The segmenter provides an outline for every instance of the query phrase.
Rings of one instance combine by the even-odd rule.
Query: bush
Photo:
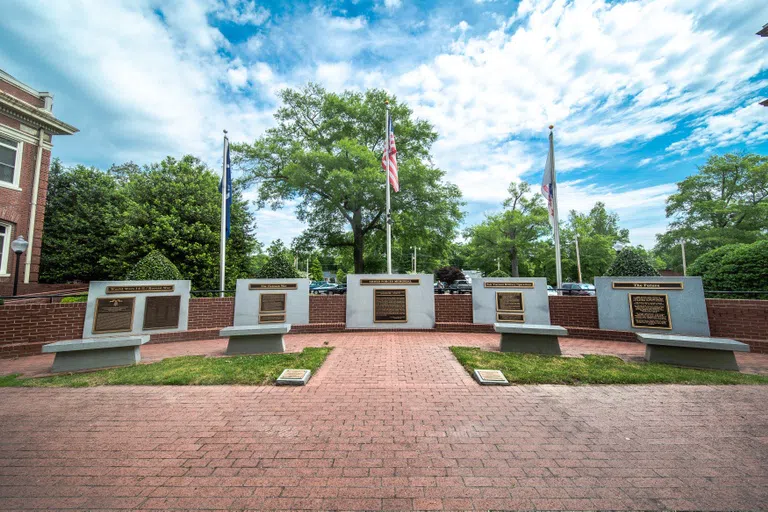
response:
[[[338,284],[342,284],[346,283],[347,278],[347,274],[345,273],[343,269],[339,268],[336,273],[336,280]]]
[[[316,281],[320,281],[324,280],[324,277],[321,263],[316,256],[311,262],[309,270],[309,274],[308,277],[312,280]]]
[[[768,290],[768,239],[750,244],[735,244],[722,247],[709,252],[699,257],[691,267],[691,271],[701,275],[705,290],[722,291],[729,290],[733,291],[740,290],[749,291]],[[744,295],[743,298],[758,298],[753,295]]]
[[[62,304],[71,303],[76,303],[87,302],[88,296],[86,295],[79,295],[75,296],[70,296],[62,298],[61,301]]]
[[[154,250],[139,261],[127,274],[125,280],[179,280],[183,279],[181,274],[177,267],[170,260],[157,250]]]
[[[658,271],[654,268],[652,260],[642,248],[628,247],[622,250],[608,269],[604,275],[614,277],[627,276],[659,276]]]
[[[510,277],[508,273],[502,270],[496,270],[485,276],[488,277],[496,278],[505,277]]]
[[[265,264],[256,272],[256,278],[266,279],[273,278],[298,278],[302,276],[287,256],[283,253],[278,252],[271,256],[269,258]]]
[[[449,285],[453,284],[457,280],[462,280],[466,279],[461,269],[457,267],[453,266],[447,266],[439,268],[435,271],[436,279]]]

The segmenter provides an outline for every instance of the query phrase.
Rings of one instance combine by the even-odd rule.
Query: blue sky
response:
[[[633,242],[652,247],[655,234],[665,229],[664,200],[675,188],[674,183],[693,173],[709,155],[734,150],[768,153],[768,109],[756,103],[768,95],[768,40],[754,35],[768,19],[768,4],[763,0],[649,0],[614,2],[595,0],[491,0],[437,1],[389,0],[330,2],[259,2],[252,0],[109,0],[79,1],[5,0],[0,25],[0,67],[31,86],[55,93],[54,113],[82,131],[56,140],[54,154],[68,164],[80,163],[102,167],[130,160],[143,164],[190,152],[219,169],[223,128],[234,141],[253,140],[272,124],[278,90],[316,80],[330,90],[384,88],[409,103],[417,115],[432,122],[441,136],[433,150],[434,160],[464,192],[468,225],[499,209],[510,180],[540,183],[547,150],[547,125],[555,123],[561,217],[570,209],[588,210],[599,200],[618,213]],[[303,230],[289,206],[280,211],[258,211],[258,237],[266,243],[277,237],[288,241]]]

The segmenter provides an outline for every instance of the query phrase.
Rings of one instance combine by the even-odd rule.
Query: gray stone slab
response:
[[[550,324],[550,312],[546,278],[473,278],[472,283],[473,317],[473,323],[480,324],[497,324],[496,292],[521,292],[523,296],[524,312],[524,324],[541,324],[546,325]],[[492,287],[496,283],[500,284],[509,283],[503,287]],[[521,286],[532,282],[534,287]],[[514,287],[515,283],[520,283],[521,287]]]
[[[749,345],[735,340],[720,338],[699,337],[676,335],[666,335],[639,333],[636,335],[640,341],[647,345],[653,345],[714,350],[749,352],[750,350]]]
[[[263,334],[259,335],[230,336],[226,351],[227,355],[255,354],[272,353],[281,353],[285,351],[283,336],[282,334]]]
[[[82,339],[61,341],[45,345],[41,348],[43,353],[55,353],[62,352],[83,351],[127,347],[133,347],[140,346],[150,341],[150,335],[143,335],[141,336],[115,337],[94,339]]]
[[[595,277],[595,283],[598,306],[599,325],[601,329],[668,334],[677,334],[697,336],[709,336],[710,332],[702,282],[700,277]],[[629,303],[629,293],[636,294],[666,295],[670,313],[672,328],[670,329],[632,327]],[[617,289],[612,286],[614,282],[623,283],[648,283],[652,286],[663,287],[672,283],[683,283],[683,289],[625,288]]]
[[[725,370],[731,370],[738,371],[739,369],[734,352],[729,350],[717,350],[694,348],[686,348],[677,346],[655,345],[646,345],[645,358],[648,362],[669,364],[679,366]]]
[[[302,386],[307,383],[311,376],[311,371],[304,369],[286,369],[281,374],[276,381],[276,385],[287,385]]]
[[[501,334],[500,347],[500,352],[527,353],[550,355],[561,355],[561,351],[558,336],[554,336],[537,334]]]
[[[233,326],[251,326],[263,323],[259,319],[260,295],[278,293],[286,295],[285,308],[285,318],[283,323],[300,325],[309,324],[309,279],[238,279],[236,286],[234,321]]]
[[[287,334],[291,328],[291,324],[264,324],[262,325],[238,326],[233,326],[221,329],[219,335],[223,337],[240,336],[267,335],[274,334]]]
[[[507,386],[509,383],[500,370],[474,369],[473,376],[476,381],[482,385],[498,385]]]
[[[347,279],[346,328],[385,329],[430,329],[434,327],[435,320],[434,303],[434,279],[432,274],[348,274]],[[374,322],[374,294],[376,289],[404,289],[406,294],[407,308],[407,322],[392,322],[380,323]],[[419,279],[419,284],[386,284],[366,285],[360,283],[364,280],[373,281],[387,281],[392,280],[406,280]]]
[[[188,317],[191,282],[187,280],[165,280],[161,281],[94,281],[90,283],[83,332],[83,337],[87,338],[123,336],[139,334],[150,334],[185,331],[188,327]],[[115,299],[134,298],[134,308],[129,330],[122,332],[94,333],[94,327],[96,304],[99,298]],[[151,297],[165,297],[168,296],[180,296],[178,325],[173,328],[143,329],[146,304],[146,298]],[[173,286],[173,291],[157,291],[153,292],[135,291],[155,287],[168,287]],[[123,291],[116,293],[106,293],[110,287],[121,287]]]
[[[560,326],[529,324],[517,324],[495,323],[494,326],[494,330],[500,333],[537,335],[560,336],[568,336],[568,330]]]
[[[56,352],[55,358],[52,367],[52,372],[56,373],[61,372],[69,372],[96,369],[110,367],[131,365],[139,363],[141,359],[140,352],[140,346],[120,346],[122,347],[96,349],[94,350],[78,350],[63,352]]]

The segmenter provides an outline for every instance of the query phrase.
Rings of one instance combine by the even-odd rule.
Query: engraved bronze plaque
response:
[[[485,381],[492,382],[507,382],[502,372],[498,370],[476,370],[477,374]]]
[[[123,332],[130,332],[132,328],[133,315],[134,311],[135,297],[129,297],[127,298],[98,298],[95,305],[93,327],[92,332],[96,334],[104,333]]]
[[[283,293],[262,293],[259,298],[259,314],[276,313],[286,313],[286,302],[287,294]]]
[[[174,292],[176,286],[172,284],[170,285],[115,285],[106,287],[106,294],[140,293]]]
[[[249,290],[298,290],[298,283],[250,283],[248,287]]]
[[[179,327],[180,306],[181,298],[180,294],[172,296],[154,296],[145,298],[145,304],[143,324],[142,330],[171,329],[175,329]]]
[[[632,327],[637,328],[644,328],[672,330],[672,325],[669,307],[668,298],[667,294],[628,294]]]
[[[307,370],[297,369],[286,369],[280,376],[280,378],[285,379],[303,379],[307,372]]]
[[[525,322],[525,318],[523,313],[510,313],[498,312],[497,315],[497,322],[523,323]]]
[[[275,314],[259,314],[259,324],[266,323],[285,323],[286,319],[285,313],[279,313]]]
[[[405,289],[374,289],[374,323],[403,323],[407,322],[407,293]]]
[[[380,278],[378,279],[360,279],[360,286],[390,285],[420,285],[420,278]]]
[[[522,292],[496,292],[496,312],[524,312],[524,301]]]
[[[684,282],[612,282],[612,289],[644,289],[667,290],[684,290]]]
[[[531,281],[509,282],[503,282],[487,281],[483,283],[485,288],[520,288],[531,289],[535,288],[535,283]]]

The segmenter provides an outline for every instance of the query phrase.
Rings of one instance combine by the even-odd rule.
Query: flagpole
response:
[[[225,281],[225,261],[226,239],[226,205],[227,187],[226,174],[228,142],[227,134],[227,130],[224,130],[223,156],[222,163],[221,210],[220,245],[220,280],[219,285],[220,293],[220,297],[224,297]]]
[[[385,215],[387,243],[386,247],[387,269],[387,274],[392,274],[391,249],[391,229],[390,206],[390,157],[389,153],[390,149],[390,135],[389,131],[390,119],[390,107],[388,99],[386,103],[385,141],[386,161],[385,184],[386,196],[386,211]]]
[[[553,136],[553,131],[554,125],[549,125],[550,131],[549,137],[552,171],[553,205],[554,236],[556,263],[556,270],[557,288],[562,289],[562,277],[561,258],[560,243],[559,222],[557,196],[556,174],[555,167],[554,145]]]

